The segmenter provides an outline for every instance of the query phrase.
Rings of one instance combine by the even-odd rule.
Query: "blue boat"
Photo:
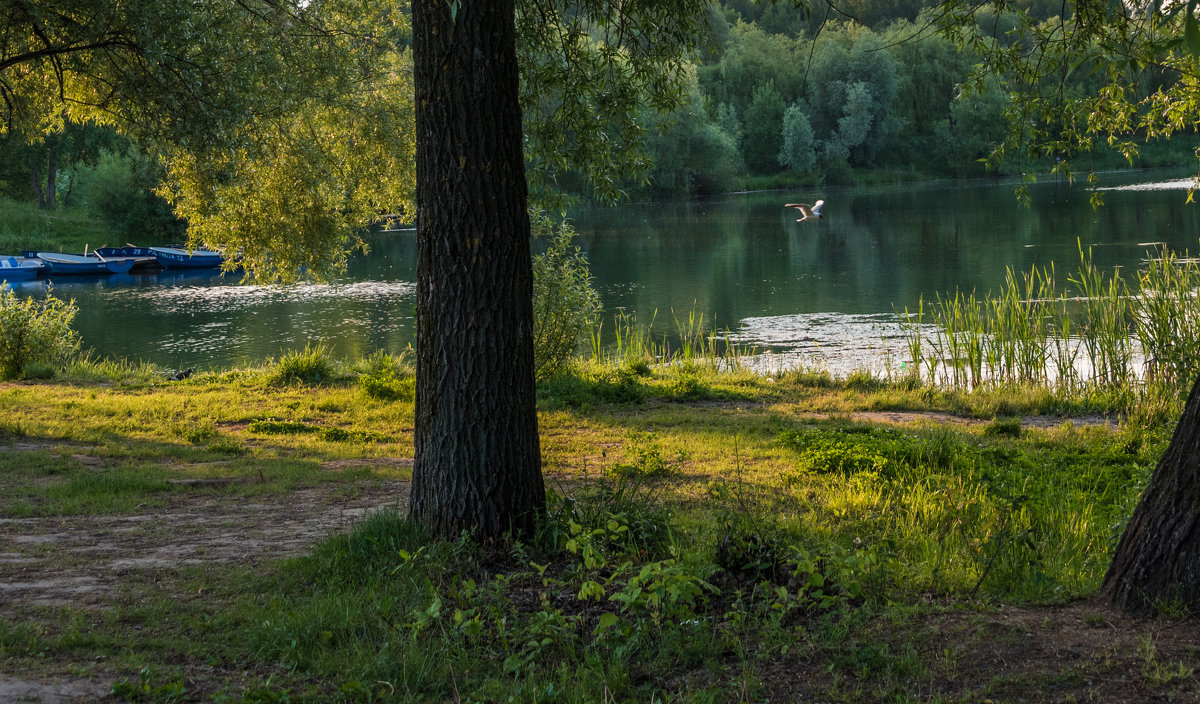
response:
[[[219,252],[204,250],[190,250],[174,247],[151,247],[147,248],[152,252],[162,266],[166,268],[212,268],[221,266],[225,257]]]
[[[44,270],[45,266],[41,259],[22,257],[10,257],[0,257],[0,280],[11,282],[33,280]]]
[[[97,247],[94,252],[104,258],[120,258],[133,259],[133,270],[160,269],[161,265],[154,253],[149,247],[139,247],[131,245],[127,245],[123,247]]]
[[[106,275],[112,273],[124,273],[130,271],[135,261],[131,258],[115,258],[111,259],[100,256],[84,256],[43,252],[39,252],[35,255],[43,261],[51,275]]]

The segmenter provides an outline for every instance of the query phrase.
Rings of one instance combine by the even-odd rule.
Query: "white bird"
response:
[[[822,217],[821,212],[824,202],[823,200],[818,200],[813,204],[788,203],[784,207],[798,208],[803,216],[796,221],[800,222],[810,218],[818,218]]]

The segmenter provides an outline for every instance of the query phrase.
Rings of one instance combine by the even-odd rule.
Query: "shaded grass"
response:
[[[121,238],[104,219],[96,217],[82,208],[60,209],[52,211],[41,210],[34,204],[0,198],[0,254],[18,254],[23,250],[61,251],[82,254],[85,243],[91,248],[119,242]]]
[[[980,609],[988,603],[1057,604],[1094,593],[1110,549],[1171,429],[1168,408],[1130,412],[1129,399],[1115,395],[1066,395],[1023,385],[966,392],[797,372],[763,376],[702,366],[622,363],[581,363],[540,388],[542,448],[552,500],[544,531],[527,542],[480,546],[466,540],[434,542],[394,512],[371,514],[348,535],[331,537],[307,557],[250,568],[231,565],[131,576],[138,596],[123,597],[99,617],[69,610],[0,621],[0,650],[17,671],[100,661],[120,698],[135,701],[181,698],[257,701],[597,701],[726,701],[767,696],[764,670],[785,654],[813,662],[836,679],[825,691],[851,699],[919,693],[910,686],[937,668],[915,644],[879,633],[873,623],[906,623],[912,604],[934,599]],[[186,381],[42,381],[0,385],[0,509],[6,516],[125,513],[172,495],[167,478],[245,477],[220,494],[285,493],[303,485],[408,476],[398,467],[331,474],[322,465],[342,459],[411,456],[412,401],[381,397],[357,381],[353,364],[317,385],[276,385],[273,367],[196,375]],[[1020,415],[1126,412],[1122,426],[1022,426]],[[887,425],[864,422],[859,414],[882,410],[948,413],[977,423]],[[407,371],[384,359],[356,372],[403,380]]]

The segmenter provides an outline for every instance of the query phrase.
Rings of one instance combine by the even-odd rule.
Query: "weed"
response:
[[[329,355],[328,349],[323,345],[313,346],[307,343],[303,351],[291,351],[283,354],[275,364],[272,376],[273,383],[282,385],[294,383],[311,385],[329,382],[335,377],[335,366]]]
[[[18,298],[11,288],[0,287],[0,380],[17,378],[25,374],[28,366],[33,365],[37,371],[63,364],[78,352],[80,345],[79,336],[70,328],[77,311],[74,301],[63,301],[48,293],[44,299]]]
[[[316,426],[294,421],[284,421],[273,419],[265,419],[252,422],[247,428],[249,432],[261,434],[276,435],[282,434],[289,435],[317,432],[321,429]]]
[[[682,465],[688,460],[688,453],[682,449],[677,451],[673,458],[664,458],[658,435],[654,433],[645,433],[633,432],[628,436],[629,444],[626,453],[626,461],[613,464],[608,471],[615,476],[634,477],[666,477],[680,474]]]

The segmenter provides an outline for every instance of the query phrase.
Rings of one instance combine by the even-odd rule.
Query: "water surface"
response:
[[[1007,266],[1019,270],[1056,263],[1062,279],[1076,268],[1079,244],[1091,250],[1098,266],[1136,268],[1156,243],[1196,253],[1200,236],[1200,206],[1185,204],[1187,183],[1179,173],[1132,172],[1102,175],[1106,207],[1093,211],[1086,190],[1051,181],[1034,186],[1031,208],[1017,206],[1011,181],[946,182],[730,195],[701,201],[623,205],[616,208],[578,208],[571,214],[607,310],[631,312],[662,334],[674,330],[674,319],[694,310],[740,339],[774,355],[772,365],[816,364],[841,371],[899,361],[894,312],[955,288],[982,293],[1001,287]],[[175,272],[53,282],[54,295],[75,298],[80,310],[76,325],[87,347],[101,355],[145,360],[173,368],[226,367],[254,363],[309,343],[325,343],[336,355],[353,357],[379,349],[399,352],[415,338],[415,235],[411,231],[373,234],[371,255],[353,258],[346,276],[332,283],[283,287],[240,284],[238,276]],[[823,219],[800,222],[784,202],[826,200]],[[45,296],[47,283],[16,284],[18,293]]]

